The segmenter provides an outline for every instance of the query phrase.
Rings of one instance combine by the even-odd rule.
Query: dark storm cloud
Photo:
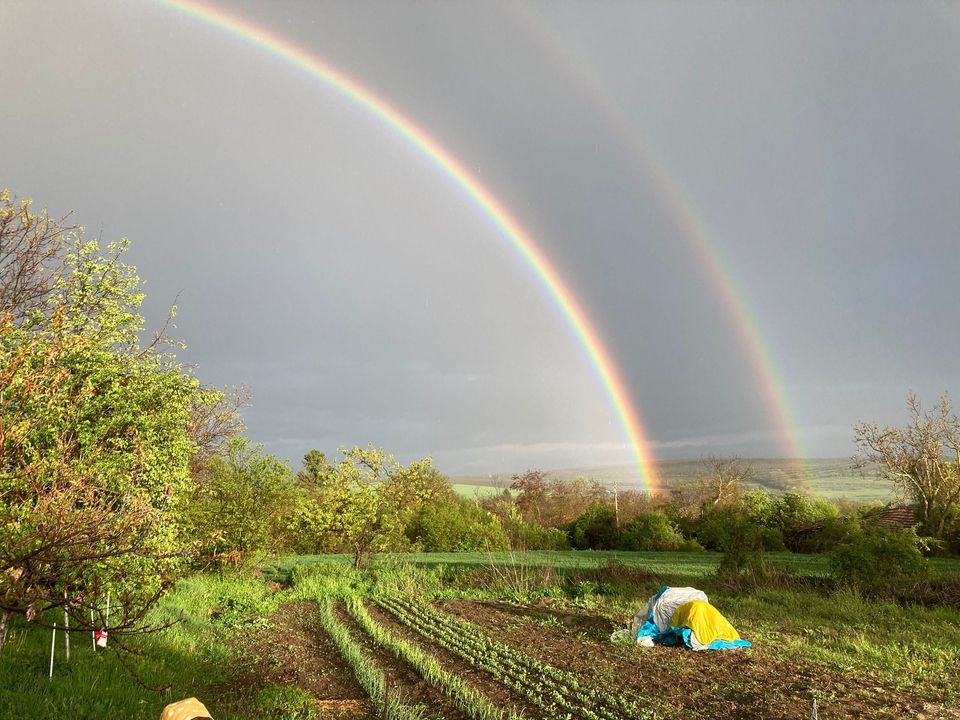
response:
[[[659,456],[695,456],[705,451],[776,454],[775,434],[742,346],[658,181],[597,98],[612,98],[650,156],[661,163],[730,266],[771,347],[809,450],[816,455],[848,454],[851,423],[861,418],[898,422],[909,388],[929,398],[958,386],[954,359],[960,351],[955,305],[960,213],[960,75],[957,71],[960,12],[944,4],[582,3],[504,3],[233,3],[232,10],[319,54],[398,106],[470,166],[538,240],[596,322],[643,413]],[[155,323],[179,292],[178,330],[202,380],[250,385],[256,399],[248,415],[251,435],[294,462],[308,449],[374,441],[407,458],[432,452],[449,472],[628,462],[629,451],[600,385],[561,315],[497,230],[429,161],[375,118],[289,65],[222,32],[153,3],[6,3],[0,5],[0,61],[7,70],[0,183],[112,237],[131,236]]]

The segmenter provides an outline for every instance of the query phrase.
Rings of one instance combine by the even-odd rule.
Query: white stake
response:
[[[90,616],[91,632],[93,648],[94,652],[97,650],[96,645],[96,634],[94,626],[94,612],[92,606],[90,612]]]
[[[54,661],[55,641],[57,623],[56,625],[56,621],[53,626],[51,646],[51,652],[49,670],[49,677],[52,681],[53,665]]]
[[[70,661],[70,646],[69,623],[69,617],[67,609],[67,593],[65,590],[64,595],[65,602],[64,609],[64,619],[65,633],[64,631],[66,661]]]

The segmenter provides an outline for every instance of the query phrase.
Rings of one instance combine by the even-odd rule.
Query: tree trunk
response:
[[[354,569],[358,571],[361,567],[363,558],[363,550],[359,547],[355,547],[354,560]]]

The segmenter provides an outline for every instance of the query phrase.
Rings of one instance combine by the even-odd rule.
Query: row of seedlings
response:
[[[378,711],[378,715],[389,720],[427,720],[426,709],[421,706],[412,706],[403,703],[401,698],[390,693],[383,673],[371,658],[366,655],[358,644],[351,636],[346,627],[336,619],[333,610],[332,600],[328,599],[321,604],[321,624],[339,650],[342,656],[352,669],[361,686],[372,700]]]
[[[574,675],[550,665],[484,635],[479,627],[453,617],[424,604],[401,598],[383,598],[376,601],[400,621],[423,636],[463,658],[471,664],[492,674],[505,685],[521,694],[542,710],[549,717],[564,720],[579,718],[586,720],[621,720],[625,718],[654,720],[663,716],[657,709],[643,706],[618,694],[607,692],[584,684]]]
[[[521,720],[518,716],[493,704],[484,694],[469,686],[457,675],[444,668],[437,658],[416,645],[393,633],[372,618],[360,599],[349,600],[347,606],[350,613],[357,622],[379,646],[384,648],[409,665],[428,683],[439,689],[452,699],[459,709],[475,720]]]

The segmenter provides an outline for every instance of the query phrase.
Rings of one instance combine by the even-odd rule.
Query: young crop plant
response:
[[[391,695],[388,691],[384,674],[362,650],[343,625],[334,617],[332,600],[328,599],[321,604],[321,623],[346,661],[352,668],[357,679],[377,707],[378,715],[389,720],[427,720],[428,716],[424,707],[406,705],[398,697]]]
[[[621,720],[625,718],[653,720],[670,713],[667,707],[644,707],[619,695],[583,685],[576,676],[540,661],[484,635],[480,628],[425,605],[398,598],[381,598],[377,602],[400,621],[423,636],[463,658],[473,665],[490,673],[504,684],[525,697],[551,717],[562,719],[582,718],[586,720]]]
[[[398,658],[413,667],[426,682],[438,688],[454,701],[459,708],[474,720],[520,720],[519,716],[497,707],[482,693],[468,686],[457,676],[445,669],[436,658],[415,645],[394,634],[372,619],[360,599],[353,599],[348,602],[348,610],[361,626],[379,646],[386,648]]]

